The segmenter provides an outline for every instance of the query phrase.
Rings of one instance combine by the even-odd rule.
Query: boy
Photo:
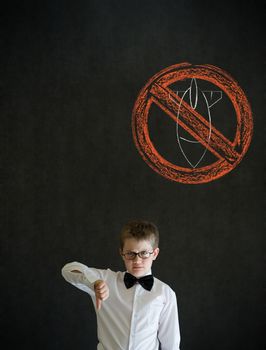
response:
[[[120,236],[120,253],[126,268],[127,272],[114,272],[109,269],[103,270],[88,267],[80,263],[70,263],[65,265],[62,270],[63,277],[69,282],[78,288],[86,292],[91,296],[96,310],[98,330],[98,350],[158,350],[160,345],[162,350],[179,350],[180,336],[177,306],[175,293],[169,286],[152,276],[151,269],[153,262],[159,254],[159,235],[158,228],[153,223],[141,220],[128,222],[122,229]]]

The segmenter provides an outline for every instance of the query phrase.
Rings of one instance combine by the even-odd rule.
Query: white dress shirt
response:
[[[176,296],[174,292],[169,286],[158,279],[154,277],[154,284],[151,291],[145,290],[140,284],[136,284],[131,288],[127,289],[124,284],[124,272],[114,272],[109,269],[103,270],[88,267],[80,263],[74,262],[65,265],[62,270],[63,277],[70,283],[76,287],[86,292],[91,296],[95,309],[97,317],[98,332],[98,350],[158,350],[160,345],[162,350],[179,350],[180,338],[178,315]],[[94,289],[94,282],[100,279],[106,281],[109,288],[109,298],[102,302],[101,309],[96,311],[96,301]],[[76,269],[82,273],[70,272]]]

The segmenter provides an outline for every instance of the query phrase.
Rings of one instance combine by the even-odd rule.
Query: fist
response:
[[[96,280],[94,284],[94,288],[96,299],[96,306],[97,310],[100,310],[102,301],[106,300],[109,296],[109,289],[105,281],[101,280]]]

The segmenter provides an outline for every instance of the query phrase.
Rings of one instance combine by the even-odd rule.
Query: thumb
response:
[[[102,304],[101,298],[100,300],[97,296],[96,299],[96,309],[99,310],[101,309],[101,302]]]

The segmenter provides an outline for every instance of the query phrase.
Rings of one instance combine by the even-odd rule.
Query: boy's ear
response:
[[[157,256],[158,256],[159,252],[160,251],[158,247],[154,249],[153,258],[153,260],[156,260]]]

